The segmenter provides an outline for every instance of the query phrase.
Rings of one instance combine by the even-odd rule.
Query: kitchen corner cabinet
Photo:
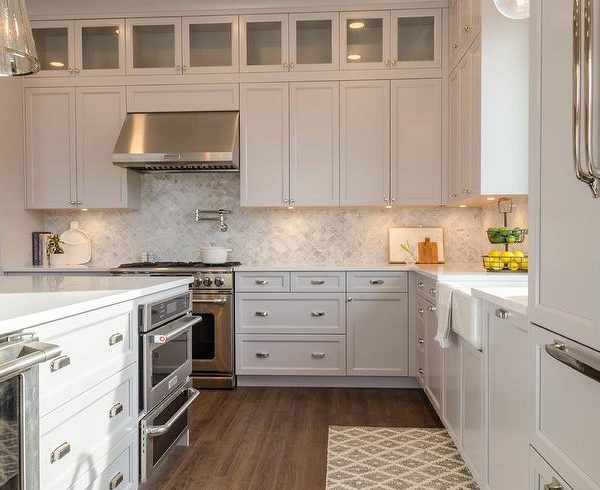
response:
[[[241,177],[241,206],[289,207],[294,206],[335,205],[339,204],[339,82],[298,82],[286,83],[244,84],[241,88],[241,158],[242,162]]]
[[[453,69],[464,54],[467,49],[481,32],[481,8],[482,0],[454,0],[450,2],[449,13],[449,43],[450,41],[449,54],[450,68]]]
[[[27,208],[32,209],[99,208],[120,208],[137,207],[139,203],[139,176],[112,165],[112,150],[126,113],[125,87],[61,87],[57,88],[28,88],[25,92],[26,118],[26,130]]]
[[[517,21],[506,18],[498,12],[492,2],[481,2],[477,0],[456,0],[453,9],[465,7],[467,14],[451,9],[450,16],[456,24],[456,16],[462,18],[461,24],[468,35],[461,42],[470,44],[461,48],[463,54],[457,58],[449,78],[449,144],[450,148],[448,192],[450,205],[471,201],[476,204],[484,196],[513,195],[526,195],[528,191],[528,114],[529,108],[527,75],[529,71],[528,49],[522,49],[529,44],[527,20]],[[484,27],[478,37],[470,33],[479,30],[479,17]]]

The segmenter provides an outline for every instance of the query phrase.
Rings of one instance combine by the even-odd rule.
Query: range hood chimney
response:
[[[128,113],[113,151],[113,164],[141,172],[198,172],[239,171],[239,111],[224,111],[222,112],[175,112],[153,113]]]

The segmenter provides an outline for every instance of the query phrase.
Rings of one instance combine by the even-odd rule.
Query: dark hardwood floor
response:
[[[244,388],[231,391],[204,391],[195,404],[190,448],[176,448],[152,481],[143,486],[144,490],[152,489],[269,490],[302,490],[323,489],[325,485],[328,425],[392,426],[397,427],[442,427],[441,423],[423,392],[416,389]]]

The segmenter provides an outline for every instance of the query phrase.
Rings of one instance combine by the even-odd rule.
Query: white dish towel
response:
[[[449,338],[451,327],[451,301],[454,288],[452,285],[441,282],[437,284],[437,303],[438,325],[437,332],[435,339],[440,345],[443,348],[448,348],[450,345]]]

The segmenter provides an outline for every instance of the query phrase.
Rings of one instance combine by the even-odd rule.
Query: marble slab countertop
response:
[[[105,276],[63,276],[32,274],[15,277],[0,277],[0,335],[20,330],[99,308],[179,287],[186,287],[192,282],[192,277]]]
[[[505,309],[510,310],[525,316],[527,315],[528,295],[528,287],[511,286],[485,287],[477,286],[471,290],[472,295],[493,304]]]

